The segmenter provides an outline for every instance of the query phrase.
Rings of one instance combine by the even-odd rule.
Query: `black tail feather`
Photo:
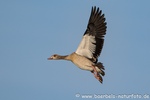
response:
[[[105,69],[102,63],[100,62],[99,62],[95,65],[100,69],[100,73],[103,77],[105,74],[106,73],[102,70],[106,70]]]

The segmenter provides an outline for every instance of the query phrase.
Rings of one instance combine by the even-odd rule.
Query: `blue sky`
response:
[[[150,82],[149,74],[150,70],[150,20],[150,0],[74,0],[75,1],[67,0],[60,1],[56,0],[26,0],[22,1],[18,0],[1,0],[0,3],[0,100],[52,100],[65,99],[82,100],[82,95],[87,94],[94,96],[94,94],[112,94],[116,95],[123,94],[138,94],[142,96],[146,94],[150,96],[150,90],[149,86]],[[70,62],[66,61],[48,61],[47,58],[56,53],[64,55],[74,52],[80,42],[87,25],[92,6],[100,7],[105,15],[107,23],[107,32],[103,49],[99,60],[105,65],[105,74],[103,84],[99,83],[90,72],[81,70]],[[76,94],[80,94],[80,97],[76,97]],[[93,97],[92,99],[97,99]],[[145,99],[143,98],[139,100]]]

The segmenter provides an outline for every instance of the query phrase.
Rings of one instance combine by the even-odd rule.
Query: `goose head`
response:
[[[46,59],[50,60],[56,60],[60,59],[60,55],[56,54],[55,54],[50,57]]]

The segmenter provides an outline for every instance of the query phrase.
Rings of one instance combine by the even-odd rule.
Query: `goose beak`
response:
[[[47,60],[52,60],[52,57],[48,57],[50,58],[47,58]]]

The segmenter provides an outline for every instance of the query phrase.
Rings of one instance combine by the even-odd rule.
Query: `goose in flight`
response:
[[[78,47],[77,50],[69,55],[62,56],[57,54],[55,54],[48,58],[48,60],[66,60],[70,61],[80,68],[81,69],[86,70],[91,72],[98,81],[102,83],[103,81],[102,75],[103,76],[105,75],[104,68],[103,64],[100,62],[98,62],[98,57],[99,57],[103,47],[104,41],[104,36],[106,33],[106,28],[107,28],[105,20],[104,14],[102,14],[102,10],[99,10],[99,8],[93,7],[92,8],[91,13],[87,27],[87,28]]]

